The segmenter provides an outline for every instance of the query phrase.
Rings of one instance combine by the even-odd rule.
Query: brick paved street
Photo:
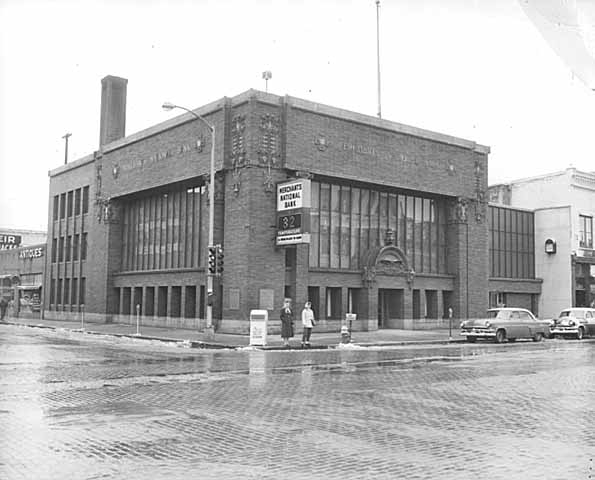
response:
[[[212,479],[238,478],[257,479],[377,479],[595,479],[593,460],[595,453],[595,341],[518,342],[514,344],[463,344],[313,351],[246,351],[186,349],[146,342],[117,341],[47,330],[0,325],[0,478],[5,479]]]

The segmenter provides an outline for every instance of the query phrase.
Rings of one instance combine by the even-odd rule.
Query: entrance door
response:
[[[378,328],[402,328],[403,326],[401,321],[404,317],[404,289],[378,289]]]

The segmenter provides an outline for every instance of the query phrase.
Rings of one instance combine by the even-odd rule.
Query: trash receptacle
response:
[[[267,343],[268,312],[267,310],[266,310],[250,310],[250,345],[260,345],[265,346]]]

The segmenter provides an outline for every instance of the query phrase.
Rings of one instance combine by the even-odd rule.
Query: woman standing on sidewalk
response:
[[[284,342],[284,346],[289,347],[289,339],[294,336],[294,319],[293,312],[291,308],[291,299],[287,298],[284,301],[284,305],[280,312],[281,326],[281,336]]]
[[[310,347],[310,338],[313,326],[316,324],[314,317],[313,311],[311,309],[311,302],[307,301],[303,310],[302,311],[302,319],[303,329],[302,342],[301,346],[308,348]]]

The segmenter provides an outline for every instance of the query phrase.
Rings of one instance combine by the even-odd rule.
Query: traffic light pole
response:
[[[165,110],[170,110],[174,108],[179,108],[189,113],[204,124],[209,130],[211,134],[210,176],[209,191],[209,213],[208,236],[208,252],[214,245],[214,227],[215,177],[215,126],[206,121],[202,116],[187,108],[182,106],[173,104],[169,102],[165,102],[162,106]],[[206,327],[205,331],[210,337],[214,332],[212,318],[212,308],[214,295],[213,288],[213,277],[216,273],[212,273],[207,269],[207,295],[206,318]]]
[[[214,160],[215,152],[215,126],[209,124],[200,117],[210,128],[211,136],[210,176],[209,193],[209,218],[208,241],[209,248],[214,245],[214,222],[215,186],[215,164]],[[214,297],[213,286],[213,273],[207,271],[207,298],[206,321],[206,331],[207,335],[212,335],[214,331],[212,319],[213,317],[213,301]]]

